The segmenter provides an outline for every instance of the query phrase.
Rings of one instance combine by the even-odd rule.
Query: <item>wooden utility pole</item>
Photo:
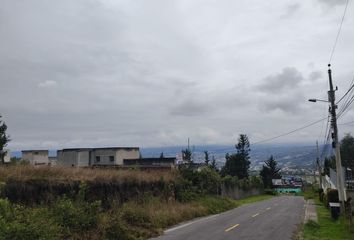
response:
[[[337,185],[338,192],[340,204],[341,204],[341,211],[344,210],[344,201],[346,201],[346,197],[344,185],[344,178],[342,168],[340,151],[340,147],[338,133],[337,121],[336,110],[337,106],[335,103],[335,91],[333,88],[331,69],[330,70],[331,65],[329,64],[328,63],[329,70],[328,68],[329,83],[330,89],[328,92],[328,99],[331,105],[330,109],[331,117],[332,115],[331,123],[333,131],[333,142],[332,147],[335,148],[336,169]]]

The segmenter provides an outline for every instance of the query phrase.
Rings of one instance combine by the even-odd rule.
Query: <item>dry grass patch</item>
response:
[[[151,182],[157,181],[163,179],[166,181],[172,181],[176,179],[176,173],[172,171],[144,171],[128,169],[116,169],[84,168],[76,168],[56,166],[53,167],[45,166],[16,165],[14,166],[0,166],[0,181],[4,182],[10,179],[23,180],[33,180],[42,179],[58,181],[91,181],[99,179],[108,181],[131,180]]]

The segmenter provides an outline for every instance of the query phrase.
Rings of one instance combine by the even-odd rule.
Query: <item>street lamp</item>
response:
[[[333,131],[332,136],[333,140],[334,140],[332,145],[335,149],[336,167],[337,186],[336,186],[338,190],[339,200],[341,207],[341,211],[345,210],[344,209],[344,203],[346,200],[346,195],[344,183],[345,181],[342,170],[341,158],[340,153],[340,146],[338,136],[337,118],[336,111],[337,106],[335,103],[335,90],[333,89],[332,76],[332,72],[330,68],[330,63],[328,66],[329,85],[330,89],[328,92],[328,101],[315,99],[309,99],[310,102],[316,102],[318,101],[330,103],[330,106],[329,111],[331,115],[332,120],[331,123]]]
[[[310,99],[307,101],[312,102],[322,102],[331,103],[329,101],[317,99]]]

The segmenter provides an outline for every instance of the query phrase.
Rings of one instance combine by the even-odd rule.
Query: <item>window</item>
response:
[[[96,156],[96,162],[100,162],[100,156]]]
[[[114,156],[109,156],[109,158],[110,162],[114,162]]]

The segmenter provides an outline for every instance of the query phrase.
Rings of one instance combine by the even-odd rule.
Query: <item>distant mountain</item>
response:
[[[261,168],[264,162],[272,155],[282,168],[313,168],[313,164],[317,157],[317,151],[316,146],[304,146],[300,144],[283,144],[271,145],[266,144],[264,145],[259,145],[251,146],[251,169],[257,170]],[[205,146],[195,146],[191,147],[193,154],[193,158],[195,162],[204,162],[204,151],[208,151],[210,155],[210,160],[212,156],[214,156],[219,167],[222,167],[225,163],[225,153],[235,153],[236,151],[235,146],[223,145],[209,145]],[[171,147],[142,148],[141,153],[143,157],[159,157],[162,152],[166,156],[173,157],[180,156],[182,149],[187,148],[180,146],[175,146]]]

